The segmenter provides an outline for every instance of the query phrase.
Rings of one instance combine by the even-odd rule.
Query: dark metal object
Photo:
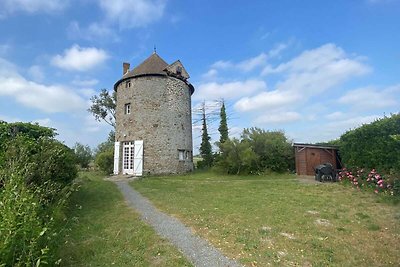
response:
[[[315,180],[322,182],[328,181],[335,182],[337,181],[337,173],[332,164],[328,163],[324,163],[326,164],[322,164],[315,167]]]

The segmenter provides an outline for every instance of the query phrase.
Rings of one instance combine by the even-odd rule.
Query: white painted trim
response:
[[[134,173],[132,173],[136,176],[142,176],[143,172],[143,140],[136,140],[134,143]]]
[[[119,162],[120,154],[119,156],[120,152],[120,142],[115,142],[114,149],[114,168],[113,173],[116,175],[118,175],[119,171]]]

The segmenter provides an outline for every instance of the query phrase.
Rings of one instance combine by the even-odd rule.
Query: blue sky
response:
[[[127,61],[134,67],[151,55],[155,44],[160,56],[170,63],[180,59],[191,76],[190,81],[195,87],[192,104],[195,110],[203,100],[212,110],[216,100],[225,99],[228,109],[231,136],[238,136],[243,128],[254,126],[270,130],[281,129],[295,142],[320,142],[337,138],[347,130],[388,114],[400,112],[400,0],[308,1],[216,1],[138,0],[0,0],[0,119],[7,121],[30,121],[58,129],[59,139],[71,146],[77,141],[93,147],[105,140],[111,128],[106,123],[97,123],[87,111],[90,103],[89,98],[104,88],[111,90],[122,73],[122,62]],[[200,141],[199,125],[194,126],[195,151]],[[210,122],[210,133],[216,133],[217,125]],[[217,141],[219,136],[213,136],[213,141]]]

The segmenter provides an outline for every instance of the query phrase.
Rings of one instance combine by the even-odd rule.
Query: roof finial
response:
[[[154,52],[152,53],[156,54],[157,53],[156,49],[156,45],[154,45]]]

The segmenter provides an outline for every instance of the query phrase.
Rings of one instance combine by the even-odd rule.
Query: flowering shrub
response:
[[[393,176],[380,174],[374,169],[368,172],[363,169],[358,169],[352,170],[344,168],[339,172],[338,177],[339,181],[346,182],[350,182],[354,187],[361,188],[368,188],[372,189],[376,193],[383,193],[388,194],[394,196],[400,196],[400,178]]]

